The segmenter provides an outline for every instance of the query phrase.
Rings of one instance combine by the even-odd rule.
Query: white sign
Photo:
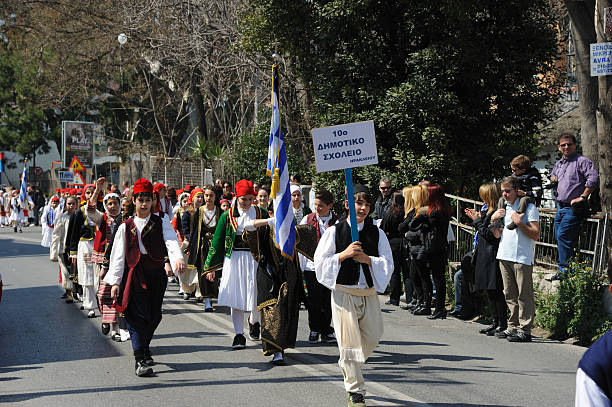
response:
[[[600,43],[590,44],[590,56],[591,72],[591,76],[599,76],[612,75],[612,43],[607,42],[605,43]]]
[[[365,121],[354,123],[313,129],[312,133],[316,164],[317,172],[323,172],[364,166],[378,164],[378,159],[374,127],[374,121]]]
[[[59,171],[58,174],[59,180],[60,182],[69,183],[74,183],[74,173],[70,171]]]
[[[83,178],[80,173],[76,172],[78,173],[74,173],[74,180],[73,184],[76,185],[85,185]]]

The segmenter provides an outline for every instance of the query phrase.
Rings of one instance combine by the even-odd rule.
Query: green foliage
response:
[[[580,344],[589,345],[608,328],[612,325],[604,310],[603,297],[606,285],[605,277],[593,271],[587,263],[571,263],[566,279],[562,280],[554,293],[544,292],[540,289],[536,289],[536,324],[550,331],[554,339],[564,340],[571,337],[576,338]]]
[[[273,52],[275,45],[290,60],[310,97],[309,113],[314,127],[371,119],[375,120],[381,172],[393,173],[397,185],[413,184],[424,178],[446,183],[448,191],[476,190],[481,181],[508,174],[508,162],[517,154],[533,154],[537,146],[537,124],[545,119],[556,97],[543,83],[552,84],[546,74],[552,71],[557,51],[556,35],[547,0],[512,0],[504,2],[443,1],[425,2],[412,0],[360,1],[336,0],[323,1],[252,0],[242,21],[243,33],[242,46],[251,51]],[[370,185],[375,179],[374,172],[368,172]],[[335,176],[320,176],[316,181],[321,182]]]
[[[209,140],[202,139],[198,139],[190,149],[192,157],[196,158],[200,158],[204,160],[209,162],[218,159],[227,159],[227,148],[219,143]]]

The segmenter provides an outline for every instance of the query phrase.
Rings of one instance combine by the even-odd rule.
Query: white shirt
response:
[[[335,238],[337,227],[329,227],[322,236],[314,255],[315,272],[319,283],[333,290],[336,288],[336,280],[340,270],[339,253],[336,253]],[[378,245],[378,257],[370,256],[371,262],[370,271],[374,286],[377,292],[384,292],[389,282],[394,268],[392,252],[387,238],[385,234],[382,230],[378,229],[379,234]],[[364,288],[368,288],[364,274],[360,267],[360,277],[357,285],[348,287]],[[358,224],[358,231],[363,230],[364,222]],[[350,218],[348,222],[350,226]],[[345,261],[353,261],[349,259]]]
[[[126,246],[126,224],[122,223],[117,230],[111,253],[110,259],[109,270],[103,280],[108,284],[113,285],[121,283],[125,268]],[[170,264],[174,268],[176,261],[183,258],[176,234],[167,217],[162,218],[162,226],[163,236],[168,253]],[[137,232],[137,237],[141,254],[148,254],[141,240],[141,232],[148,222],[151,215],[145,218],[133,217]]]
[[[315,271],[315,266],[314,261],[309,260],[307,257],[299,253],[298,254],[301,269],[307,271]],[[319,217],[318,213],[314,215],[318,221],[321,237],[327,229],[329,225],[329,221],[330,221],[332,217],[331,210],[327,217]],[[299,225],[307,225],[307,216],[304,216],[301,221]]]
[[[497,255],[497,259],[504,260],[527,265],[533,265],[534,261],[535,247],[535,241],[531,239],[517,227],[513,231],[504,227],[502,233]],[[529,204],[523,219],[523,223],[535,222],[539,222],[539,213],[535,205]],[[508,225],[512,223],[511,216],[518,208],[519,202],[517,198],[513,205],[506,203],[505,208],[506,212],[504,220],[504,226]]]
[[[588,376],[581,368],[578,368],[576,376],[576,386],[575,407],[589,407],[593,406],[602,407],[608,407],[612,406],[612,402],[606,395],[593,379]]]

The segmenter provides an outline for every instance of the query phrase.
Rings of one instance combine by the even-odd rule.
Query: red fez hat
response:
[[[184,191],[184,189],[178,189],[180,190],[176,190],[177,197],[178,196],[180,196]]]
[[[156,183],[153,188],[155,192],[159,193],[160,190],[166,187],[163,183]]]
[[[69,191],[70,196],[71,195],[75,195],[75,196],[79,194],[79,190],[75,188],[71,189]]]
[[[151,194],[153,193],[153,186],[151,182],[143,178],[139,178],[135,183],[133,189],[133,193],[134,195],[140,193],[147,192]]]
[[[204,192],[202,188],[194,188],[191,192],[188,200],[188,204],[192,204],[193,203],[193,199],[195,196]]]
[[[258,194],[254,191],[253,186],[253,182],[249,181],[245,179],[242,179],[236,183],[235,190],[236,188],[236,197],[240,197],[246,195],[251,195],[255,196]]]
[[[59,197],[55,196],[54,195],[51,199],[51,202],[55,201],[59,201]]]
[[[59,188],[56,189],[56,194],[61,192],[63,191]]]

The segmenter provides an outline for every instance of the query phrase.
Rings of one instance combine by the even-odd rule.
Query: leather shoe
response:
[[[461,311],[456,309],[452,309],[454,310],[447,314],[449,315],[456,318],[459,318],[461,314]]]
[[[434,314],[431,315],[427,317],[427,318],[431,320],[438,319],[446,319],[447,314],[446,310],[437,310],[439,311],[435,311]]]
[[[422,307],[416,309],[413,314],[416,315],[430,315],[431,313],[431,309],[428,307]]]
[[[490,332],[495,330],[498,326],[497,322],[495,321],[493,324],[480,330],[479,331],[480,334],[484,334],[486,335]]]
[[[385,302],[385,305],[390,305],[399,306],[399,301],[397,301],[389,299],[389,300]]]

